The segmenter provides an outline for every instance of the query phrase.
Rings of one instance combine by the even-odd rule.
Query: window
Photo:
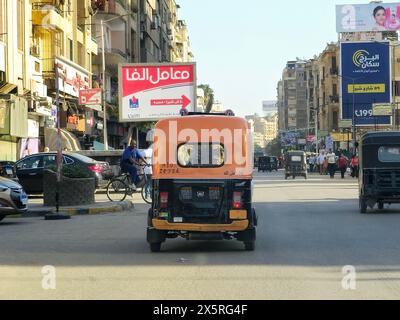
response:
[[[183,144],[178,147],[178,164],[183,167],[192,168],[207,168],[220,167],[224,165],[225,159],[225,153],[224,146],[220,144],[206,143],[200,143],[196,144]]]
[[[23,51],[24,47],[24,9],[23,0],[17,0],[17,37],[18,37],[17,41],[18,45],[18,49],[21,51]]]
[[[332,88],[332,92],[333,96],[337,96],[338,95],[337,84],[333,84]]]
[[[44,167],[44,168],[48,168],[52,166],[56,166],[56,155],[46,155],[46,157],[45,155],[43,159]]]
[[[73,40],[69,39],[68,40],[68,51],[69,57],[68,55],[69,60],[74,61],[73,58],[74,60],[74,55]]]
[[[42,157],[40,156],[32,156],[34,157],[30,157],[25,160],[21,161],[17,166],[17,169],[22,170],[27,170],[41,168],[43,167]]]
[[[378,151],[378,158],[380,162],[400,162],[400,147],[380,147]]]
[[[64,55],[64,47],[63,49],[64,43],[63,45],[64,33],[61,31],[57,30],[57,31],[54,36],[54,40],[55,54],[56,56],[60,56]]]
[[[73,164],[74,162],[74,160],[68,157],[65,157],[64,155],[64,164],[69,165]]]

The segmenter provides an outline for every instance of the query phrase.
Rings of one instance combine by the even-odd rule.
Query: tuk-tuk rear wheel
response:
[[[367,212],[367,208],[368,208],[366,200],[362,198],[359,199],[359,203],[360,213],[362,214],[366,214]]]
[[[380,210],[384,210],[384,203],[382,202],[378,202],[378,209]]]
[[[160,252],[161,250],[161,245],[163,244],[159,243],[151,243],[150,246],[151,252],[156,253]]]
[[[247,251],[254,251],[255,249],[255,241],[251,241],[253,242],[244,242],[246,252]]]

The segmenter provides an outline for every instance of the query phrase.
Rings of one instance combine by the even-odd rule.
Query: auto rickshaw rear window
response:
[[[400,162],[400,148],[398,147],[380,147],[378,151],[378,157],[380,162],[396,162],[396,163]]]
[[[178,146],[178,163],[181,167],[190,168],[214,168],[223,167],[225,160],[225,150],[223,144],[205,143],[188,143]]]
[[[294,162],[301,162],[302,160],[301,156],[291,156],[291,160]]]

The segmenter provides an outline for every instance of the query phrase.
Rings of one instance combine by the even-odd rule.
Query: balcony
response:
[[[339,95],[333,95],[329,97],[329,99],[330,103],[339,103]]]
[[[105,50],[105,54],[106,66],[109,71],[113,73],[117,74],[118,70],[118,64],[120,63],[124,63],[128,62],[128,54],[117,48],[106,48]],[[102,50],[103,49],[99,48],[99,53],[96,57],[95,55],[94,62],[92,62],[96,65],[101,65],[102,63]]]
[[[38,27],[43,29],[50,30],[63,29],[63,21],[62,10],[61,6],[57,6],[52,3],[54,2],[36,2],[32,4],[32,23],[34,27]]]
[[[93,2],[92,3],[92,8],[95,12],[97,10],[96,18],[99,19],[103,19],[105,20],[117,15],[123,15],[127,14],[127,9],[126,4],[124,0],[97,0]]]

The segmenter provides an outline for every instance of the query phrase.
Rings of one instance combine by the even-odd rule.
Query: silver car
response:
[[[8,215],[20,214],[27,211],[27,207],[28,199],[27,195],[20,184],[17,183],[12,180],[6,178],[0,177],[0,221],[4,219]]]

